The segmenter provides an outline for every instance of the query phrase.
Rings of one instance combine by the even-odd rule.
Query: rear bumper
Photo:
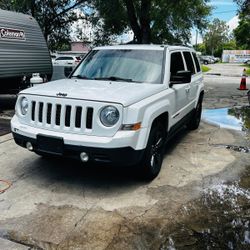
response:
[[[87,153],[89,157],[89,162],[96,163],[105,163],[111,165],[131,166],[136,164],[140,162],[144,154],[144,150],[135,150],[131,147],[113,148],[104,148],[90,147],[74,145],[71,145],[63,143],[63,148],[62,153],[59,155],[80,160],[80,153],[83,152]],[[54,155],[58,155],[58,154],[50,151],[50,145],[48,145],[48,150],[44,149],[40,151],[37,139],[25,136],[12,132],[15,142],[19,145],[26,148],[26,143],[31,141],[34,151],[38,153],[44,153]]]

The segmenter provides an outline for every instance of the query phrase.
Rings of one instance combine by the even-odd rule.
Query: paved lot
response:
[[[238,132],[222,129],[202,122],[200,127],[197,131],[189,132],[184,130],[168,144],[162,170],[159,176],[150,183],[140,182],[133,174],[133,169],[126,169],[102,167],[84,167],[81,163],[69,160],[45,159],[15,145],[10,135],[0,136],[0,178],[11,182],[12,186],[0,195],[0,237],[19,243],[23,246],[45,249],[167,249],[173,245],[169,234],[178,225],[182,225],[183,219],[179,212],[186,209],[187,204],[200,197],[204,190],[218,183],[237,179],[245,169],[249,168],[250,154],[229,150],[225,147],[218,147],[218,145],[233,145],[250,146],[248,141],[244,134]],[[246,95],[237,90],[240,77],[225,77],[205,76],[206,92],[204,107],[224,107],[242,104],[247,105]],[[193,244],[188,237],[181,237],[182,244],[187,247]],[[6,183],[0,182],[1,189],[6,188]],[[0,246],[9,243],[0,241]],[[202,249],[205,245],[200,247],[187,249]],[[188,231],[186,235],[190,236],[193,231]],[[195,227],[195,232],[200,231]]]

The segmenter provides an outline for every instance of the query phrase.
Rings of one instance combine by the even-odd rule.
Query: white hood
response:
[[[118,103],[122,104],[124,106],[128,106],[150,96],[162,91],[166,87],[162,84],[149,84],[137,83],[119,82],[92,80],[70,79],[65,79],[54,81],[27,89],[24,90],[20,93],[27,94],[38,95],[56,97],[58,93],[63,93],[67,94],[67,97],[61,97],[64,98],[70,98],[88,100],[107,102]]]

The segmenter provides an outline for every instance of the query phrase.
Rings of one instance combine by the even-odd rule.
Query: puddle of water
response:
[[[250,106],[244,106],[242,107],[227,108],[215,109],[204,109],[202,112],[202,119],[207,122],[214,124],[220,127],[230,129],[242,131],[250,131]]]
[[[182,207],[180,213],[177,217],[177,226],[168,234],[165,242],[162,246],[161,249],[212,249],[250,249],[250,168],[240,180],[230,183],[223,183],[215,185],[205,190],[201,198]]]

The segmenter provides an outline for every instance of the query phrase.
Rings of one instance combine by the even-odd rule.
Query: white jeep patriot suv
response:
[[[181,46],[155,45],[122,45],[95,48],[87,55],[69,77],[70,78],[51,82],[27,89],[19,93],[16,105],[16,113],[11,122],[12,131],[16,143],[40,155],[56,155],[77,158],[84,162],[109,163],[107,164],[141,166],[141,174],[148,179],[154,179],[160,171],[164,155],[165,142],[175,134],[181,127],[186,126],[191,129],[199,128],[204,90],[203,79],[200,65],[194,50],[188,47]]]

